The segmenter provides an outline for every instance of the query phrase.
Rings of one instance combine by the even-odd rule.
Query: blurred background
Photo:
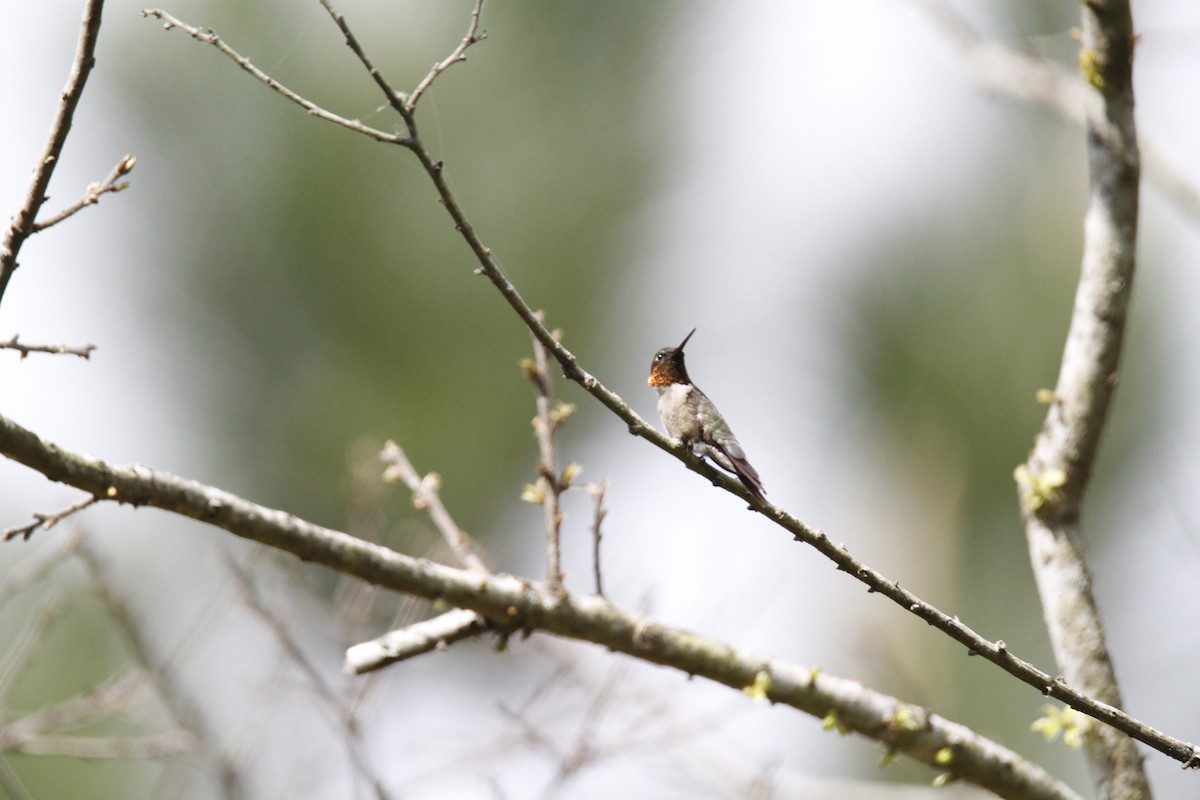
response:
[[[1043,418],[1034,392],[1054,384],[1078,271],[1087,180],[1082,130],[1050,113],[983,92],[922,6],[899,1],[641,3],[489,3],[481,25],[488,35],[421,100],[419,124],[477,230],[531,305],[542,308],[587,369],[657,424],[654,393],[644,385],[651,353],[700,327],[687,349],[690,373],[727,415],[776,502],[848,546],[853,555],[1053,673],[1011,480]],[[0,339],[99,346],[91,360],[0,352],[0,412],[66,448],[181,474],[416,555],[450,559],[406,491],[378,484],[383,440],[398,440],[419,470],[442,475],[444,502],[498,571],[542,577],[542,510],[518,499],[536,473],[532,391],[519,370],[530,336],[475,265],[412,155],[312,119],[207,47],[139,15],[140,4],[109,2],[97,59],[45,212],[70,204],[128,152],[139,157],[129,190],[28,241],[0,312]],[[537,636],[496,653],[492,639],[462,644],[362,679],[340,675],[344,647],[432,612],[162,512],[103,506],[0,551],[0,707],[10,719],[104,686],[122,713],[87,717],[74,733],[113,743],[140,736],[174,753],[178,726],[198,737],[186,756],[81,758],[65,744],[47,755],[5,752],[1,766],[35,797],[612,797],[868,797],[872,783],[929,785],[933,772],[901,759],[882,769],[876,743],[822,731],[820,721],[588,647]],[[967,725],[1047,767],[1085,795],[1091,791],[1081,755],[1030,731],[1044,699],[879,597],[644,442],[576,387],[559,384],[560,397],[579,406],[561,436],[561,457],[584,465],[583,480],[609,480],[602,570],[610,599],[712,637],[856,679]],[[1200,434],[1199,215],[1144,183],[1139,273],[1120,386],[1085,515],[1096,590],[1129,712],[1173,736],[1200,741],[1200,700],[1192,690],[1200,634],[1190,622],[1200,602]],[[218,34],[278,80],[332,111],[387,130],[399,126],[319,3],[175,1],[166,11]],[[7,121],[0,132],[0,209],[18,208],[73,56],[82,2],[0,5],[0,67]],[[1200,7],[1183,0],[1135,3],[1139,132],[1181,179],[1199,186]],[[464,36],[470,2],[338,2],[374,62],[398,88],[409,89]],[[1064,2],[951,3],[984,38],[1073,65],[1078,5]],[[0,529],[75,502],[80,494],[0,461]],[[568,588],[591,592],[591,497],[569,493],[564,538]],[[1197,777],[1152,754],[1147,767],[1161,797],[1194,794]],[[161,681],[126,697],[112,679],[138,663]]]

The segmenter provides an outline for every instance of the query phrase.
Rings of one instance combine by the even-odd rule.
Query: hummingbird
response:
[[[685,346],[695,332],[694,327],[679,346],[660,349],[653,357],[647,383],[658,391],[658,409],[667,433],[672,437],[678,439],[696,455],[702,457],[707,456],[723,469],[734,474],[756,499],[765,501],[765,491],[757,472],[746,459],[745,453],[728,424],[712,402],[690,379],[686,369],[683,352]]]

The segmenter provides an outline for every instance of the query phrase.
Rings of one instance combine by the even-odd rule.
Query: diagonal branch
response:
[[[559,593],[548,585],[501,574],[481,575],[415,558],[300,519],[288,513],[260,506],[220,489],[141,466],[117,466],[52,445],[0,415],[0,452],[45,474],[48,478],[76,486],[108,500],[158,508],[209,524],[376,585],[471,610],[503,630],[538,631],[587,642],[729,686],[824,719],[833,719],[841,731],[861,733],[931,766],[1008,798],[1074,800],[1077,796],[1042,769],[967,728],[886,695],[866,689],[860,683],[740,649],[617,608],[603,598]],[[1149,743],[1184,758],[1192,754],[1193,747],[1155,732]]]
[[[46,194],[53,172],[59,161],[80,99],[89,74],[95,63],[95,49],[98,38],[104,0],[88,0],[85,7],[76,54],[66,86],[62,93],[48,139],[36,167],[24,201],[11,222],[0,246],[0,303],[3,298],[12,275],[18,267],[18,255],[26,239],[34,232],[36,217],[47,198]]]
[[[849,702],[850,718],[841,717],[843,725],[925,760],[924,750],[914,751],[909,735],[931,731],[924,723],[918,731],[897,732],[887,725],[890,716],[857,716],[876,706],[857,706],[861,685],[853,695],[827,694],[823,678],[794,665],[755,655],[617,608],[603,598],[554,593],[547,585],[501,574],[484,575],[431,563],[304,521],[286,512],[260,506],[220,489],[138,465],[121,466],[72,452],[47,441],[0,415],[0,453],[55,480],[99,495],[102,499],[158,508],[208,524],[383,587],[474,611],[502,630],[537,630],[572,639],[591,642],[654,663],[669,666],[739,689],[755,685],[764,670],[770,683],[769,699],[824,717],[828,710]],[[1200,764],[1200,748],[1163,733],[1110,706],[1086,696],[1010,654],[1002,641],[993,644],[978,640],[1010,672],[1051,696],[1189,766]],[[914,600],[914,613],[926,616],[940,612],[909,594]],[[955,761],[954,774],[971,781],[960,762]],[[957,733],[943,732],[953,744],[969,730]],[[978,637],[955,619],[956,630]]]

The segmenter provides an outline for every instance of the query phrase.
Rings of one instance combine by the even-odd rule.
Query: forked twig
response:
[[[214,31],[201,29],[181,21],[161,9],[143,9],[141,13],[143,17],[152,17],[162,20],[165,29],[180,28],[198,41],[212,45],[263,84],[303,108],[312,115],[382,142],[405,144],[405,137],[370,127],[357,120],[349,119],[336,114],[301,96],[258,68],[247,58],[225,43]]]
[[[412,114],[420,97],[440,74],[454,64],[466,60],[466,51],[472,45],[487,38],[487,33],[479,33],[479,20],[484,0],[476,0],[471,16],[470,26],[466,35],[460,43],[448,57],[434,65],[428,74],[424,77],[413,91],[404,105],[408,113]]]
[[[137,159],[131,155],[125,155],[117,164],[106,178],[101,181],[90,184],[81,199],[47,219],[36,222],[31,231],[35,233],[61,222],[88,206],[98,203],[101,196],[107,193],[116,193],[128,189],[129,183],[120,179],[129,174],[137,163]]]
[[[47,198],[47,191],[54,170],[60,159],[73,118],[88,77],[95,63],[95,50],[101,23],[103,0],[87,0],[75,57],[67,84],[61,95],[49,136],[33,172],[33,177],[21,206],[14,216],[0,245],[0,301],[2,301],[10,280],[18,265],[18,256],[24,242],[34,231],[36,217]]]
[[[94,494],[78,502],[60,510],[49,514],[34,512],[35,521],[25,526],[9,528],[4,531],[3,540],[7,541],[19,537],[27,541],[38,528],[49,530],[64,519],[89,507],[97,502],[99,498]]]

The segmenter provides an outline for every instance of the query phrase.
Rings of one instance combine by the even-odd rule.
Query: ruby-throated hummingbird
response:
[[[697,456],[707,456],[724,469],[735,474],[745,487],[757,498],[765,501],[765,492],[757,471],[750,465],[741,446],[727,423],[715,406],[703,392],[691,382],[686,369],[683,352],[684,347],[695,331],[695,327],[678,347],[661,349],[653,356],[648,384],[659,393],[658,409],[668,434],[678,439]]]

